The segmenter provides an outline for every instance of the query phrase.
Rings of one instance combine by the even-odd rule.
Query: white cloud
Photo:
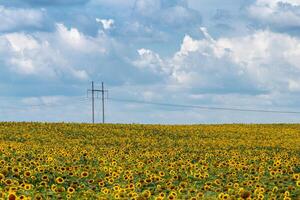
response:
[[[270,92],[279,91],[283,92],[294,91],[298,88],[300,72],[300,40],[285,34],[280,34],[272,32],[268,30],[260,30],[250,35],[230,38],[221,38],[214,40],[203,27],[202,30],[207,37],[201,40],[196,40],[187,35],[184,38],[180,50],[174,54],[172,58],[163,58],[158,54],[150,50],[144,49],[139,51],[140,58],[133,63],[139,67],[152,69],[155,72],[164,73],[165,81],[169,84],[175,84],[209,89],[213,90],[217,89],[229,92],[237,92],[266,91]]]
[[[88,73],[84,70],[78,70],[71,68],[71,73],[76,79],[83,80],[88,80],[89,78],[89,77]]]
[[[147,16],[152,16],[153,14],[161,9],[161,5],[160,0],[137,0],[136,3],[135,7],[135,11],[142,15]]]
[[[4,36],[11,46],[12,50],[18,52],[22,52],[25,50],[32,50],[38,48],[39,46],[38,42],[31,36],[29,35],[14,33],[10,34],[5,34]]]
[[[300,25],[300,1],[298,0],[256,0],[256,2],[248,8],[248,11],[251,17],[260,21],[263,23],[274,25],[277,27],[299,27]]]
[[[256,0],[256,4],[262,6],[267,6],[271,8],[277,8],[279,3],[285,4],[289,4],[293,6],[298,6],[300,5],[300,1],[298,0]]]
[[[23,76],[33,75],[39,78],[62,79],[60,78],[66,79],[87,80],[89,77],[89,69],[90,65],[86,65],[87,60],[91,62],[90,57],[94,57],[104,55],[107,53],[106,36],[100,34],[96,37],[87,36],[80,32],[75,28],[71,28],[69,29],[62,24],[56,24],[56,31],[52,33],[42,33],[28,34],[20,32],[18,33],[8,33],[0,36],[0,47],[1,59],[10,71]]]
[[[57,42],[58,43],[66,48],[71,48],[83,53],[97,53],[101,54],[106,52],[106,50],[104,46],[100,46],[104,43],[101,33],[95,38],[88,36],[84,35],[83,33],[79,32],[79,30],[75,28],[72,28],[68,29],[65,25],[61,24],[56,24],[56,32],[55,34]]]
[[[165,68],[166,65],[159,55],[150,50],[146,49],[140,49],[139,48],[138,53],[141,59],[138,60],[134,62],[134,65],[140,67],[140,68],[149,69],[155,72],[155,73],[162,74],[168,73],[167,68]]]
[[[114,20],[112,19],[102,19],[96,18],[96,20],[99,24],[100,22],[102,26],[103,26],[104,30],[108,30],[112,29],[114,24]]]
[[[12,67],[12,69],[13,69],[19,73],[21,74],[28,75],[33,74],[37,74],[37,71],[36,66],[33,65],[33,61],[31,59],[21,58],[12,58],[9,63],[15,67]]]
[[[186,27],[192,24],[194,25],[201,23],[201,15],[196,11],[188,7],[188,4],[184,1],[175,1],[153,0],[136,0],[135,7],[134,5],[133,13],[138,16],[142,20],[146,20],[151,23],[152,22],[156,25],[166,26],[170,28],[170,26],[177,27]]]
[[[20,8],[8,8],[0,5],[0,21],[1,19],[0,26],[0,31],[9,31],[20,28],[33,27],[39,28],[42,27],[43,19],[44,21],[44,16],[45,14],[43,10],[28,9]]]
[[[289,80],[289,85],[288,86],[290,91],[295,92],[300,92],[300,79],[298,80]]]

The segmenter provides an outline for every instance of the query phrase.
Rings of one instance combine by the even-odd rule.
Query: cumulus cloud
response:
[[[1,57],[0,61],[12,72],[20,75],[21,76],[34,76],[38,78],[63,79],[87,80],[89,77],[90,62],[93,62],[94,57],[97,56],[105,55],[107,49],[105,36],[100,34],[95,37],[86,36],[75,28],[68,28],[62,24],[56,24],[56,31],[52,33],[47,33],[41,32],[33,34],[28,34],[20,32],[16,33],[7,33],[0,36],[0,47]]]
[[[79,31],[78,29],[74,28],[72,28],[68,29],[65,25],[61,24],[56,24],[56,31],[54,35],[55,35],[56,42],[60,44],[65,44],[64,48],[71,48],[83,53],[105,53],[106,50],[104,46],[103,35],[99,34],[96,38],[94,37],[87,36]]]
[[[157,73],[161,73],[164,68],[165,65],[164,62],[157,53],[154,53],[153,51],[146,49],[139,49],[138,52],[140,59],[134,62],[135,65],[141,68],[147,69],[147,68]]]
[[[263,23],[273,25],[280,28],[287,27],[300,27],[300,2],[297,0],[256,0],[256,2],[248,8],[248,11],[251,17]]]
[[[270,92],[279,91],[284,92],[291,91],[289,92],[299,91],[300,60],[298,59],[300,55],[300,39],[284,34],[275,33],[268,30],[259,30],[252,34],[238,37],[213,39],[209,34],[205,28],[201,29],[206,38],[197,40],[188,35],[185,36],[181,45],[181,49],[170,58],[164,58],[156,53],[146,49],[142,49],[138,51],[140,58],[134,64],[144,69],[150,69],[159,74],[164,73],[166,83],[202,88],[213,90],[221,90],[229,92]]]
[[[113,28],[114,22],[114,20],[112,19],[102,19],[96,18],[96,21],[102,25],[104,30],[108,30]]]
[[[1,21],[0,26],[0,32],[3,31],[8,32],[6,31],[11,31],[19,29],[30,28],[40,28],[43,26],[44,16],[45,18],[45,13],[43,10],[37,9],[14,8],[8,8],[0,5],[0,17]]]

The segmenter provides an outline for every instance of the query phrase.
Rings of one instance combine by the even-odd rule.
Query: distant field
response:
[[[300,125],[229,125],[173,126],[143,125],[103,125],[67,124],[11,123],[0,123],[0,196],[4,199],[132,199],[300,199]]]

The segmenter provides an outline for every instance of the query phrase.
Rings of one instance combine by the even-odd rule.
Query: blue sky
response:
[[[215,0],[65,0],[1,0],[0,6],[0,121],[45,121],[90,122],[91,99],[86,99],[86,92],[92,80],[99,84],[104,81],[111,98],[180,104],[256,109],[300,111],[300,0],[229,0],[225,3]],[[115,123],[165,123],[169,124],[198,123],[258,123],[299,122],[300,115],[212,111],[196,109],[168,107],[121,102],[107,101],[107,121]],[[97,118],[100,122],[100,99],[96,99]]]

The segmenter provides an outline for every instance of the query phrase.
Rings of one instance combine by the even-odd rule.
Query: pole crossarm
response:
[[[91,91],[98,92],[102,92],[102,90],[90,90],[89,88],[88,92],[93,92]],[[108,92],[108,90],[104,90],[104,92]]]

